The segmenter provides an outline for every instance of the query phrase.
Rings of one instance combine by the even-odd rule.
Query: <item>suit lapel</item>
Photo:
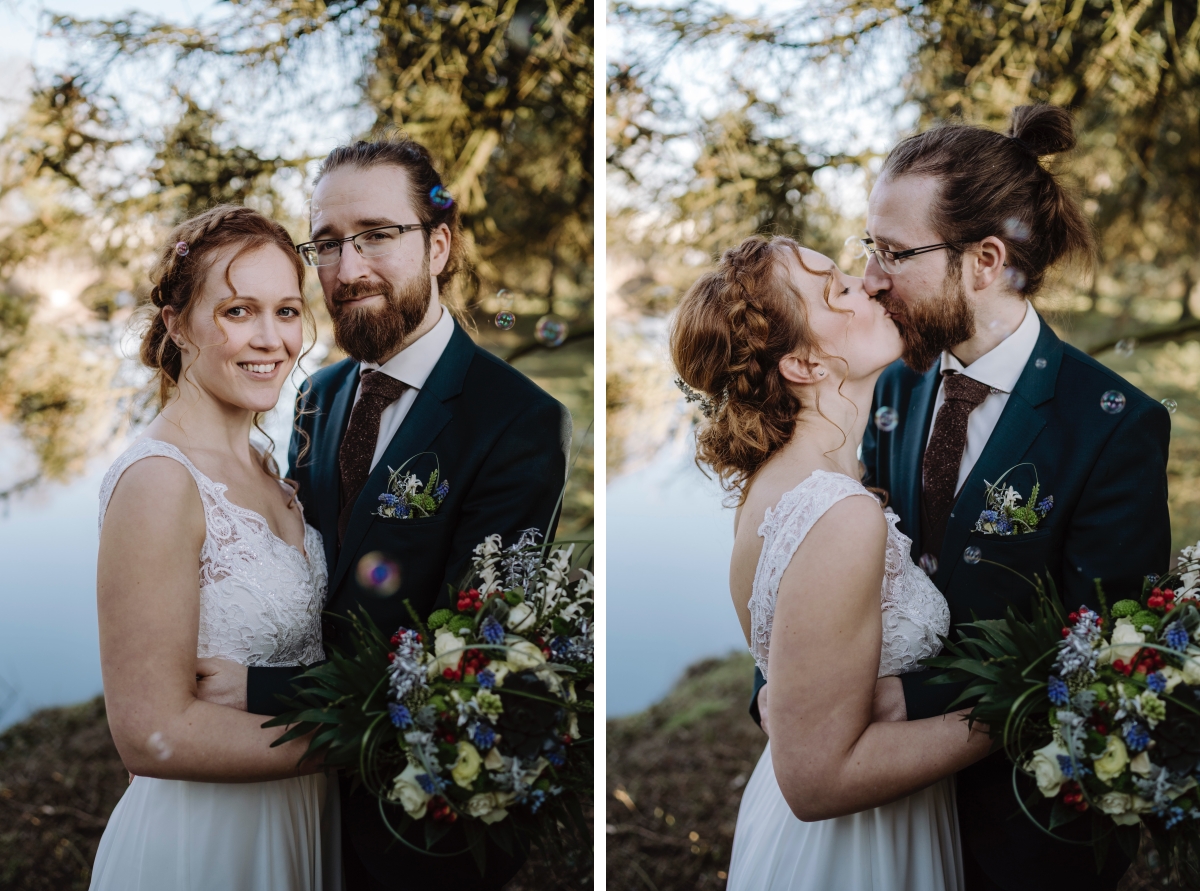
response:
[[[340,485],[339,452],[341,439],[347,425],[359,379],[359,370],[356,363],[351,366],[350,372],[335,390],[328,413],[311,447],[316,458],[312,473],[313,485],[317,498],[319,526],[324,542],[327,566],[334,566],[337,553],[337,523],[340,506]]]
[[[390,468],[397,469],[412,457],[426,450],[453,416],[453,410],[446,403],[461,392],[463,379],[476,348],[472,340],[455,321],[455,329],[450,341],[392,440],[369,476],[353,507],[349,523],[328,588],[329,592],[337,592],[356,557],[358,548],[374,520],[379,495],[385,492]],[[336,539],[336,512],[333,518],[333,533]]]
[[[922,464],[940,373],[940,362],[927,372],[913,390],[904,429],[904,442],[900,453],[902,465],[896,477],[902,483],[893,494],[896,498],[896,512],[903,519],[913,543],[913,554],[920,553],[921,541],[920,502],[922,487]]]
[[[939,559],[938,581],[945,585],[954,567],[961,558],[969,536],[985,504],[986,482],[995,482],[1008,470],[1023,461],[1030,447],[1047,423],[1038,407],[1052,398],[1063,351],[1061,342],[1043,319],[1038,341],[983,451],[959,494],[949,519]],[[1043,367],[1038,367],[1039,360],[1044,360]]]

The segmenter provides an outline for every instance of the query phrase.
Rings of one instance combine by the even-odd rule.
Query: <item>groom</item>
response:
[[[1003,618],[1008,603],[1027,613],[1033,588],[1018,576],[1050,575],[1070,610],[1082,603],[1098,608],[1093,579],[1102,579],[1109,602],[1140,594],[1142,575],[1166,571],[1171,551],[1165,468],[1171,424],[1166,409],[1091,358],[1061,341],[1028,302],[1049,268],[1073,250],[1089,254],[1090,236],[1084,218],[1057,180],[1037,161],[1039,141],[1033,133],[1016,139],[974,126],[942,126],[905,140],[891,152],[869,200],[866,289],[893,313],[906,344],[905,358],[884,372],[875,389],[874,417],[862,445],[867,484],[886,489],[917,560],[947,598],[954,623]],[[1112,845],[1102,875],[1097,875],[1091,848],[1052,840],[1027,819],[1014,796],[1011,764],[997,753],[956,775],[957,801],[967,891],[1050,891],[1115,888],[1129,861]],[[1002,480],[1029,500],[1034,483],[1054,504],[1032,533],[1004,535],[974,531],[986,504],[985,487]],[[925,683],[936,672],[924,671],[880,682],[875,713],[911,720],[942,715],[961,688]],[[1017,110],[1043,120],[1067,112],[1043,108]],[[765,705],[767,689],[758,675],[753,707]],[[1079,833],[1089,821],[1066,827]]]
[[[571,436],[571,419],[565,408],[510,366],[476,345],[439,299],[462,266],[463,246],[457,205],[444,187],[425,147],[407,138],[338,147],[323,160],[312,197],[312,241],[297,247],[308,265],[316,266],[338,345],[350,358],[317,372],[301,391],[289,459],[307,521],[322,533],[329,576],[324,641],[335,646],[347,643],[347,616],[363,608],[385,632],[410,623],[405,600],[424,618],[448,602],[469,567],[472,549],[490,534],[514,543],[522,529],[537,528],[548,539],[554,534]],[[525,860],[488,843],[486,876],[481,878],[470,856],[427,856],[395,841],[381,819],[377,799],[342,782],[343,861],[348,891],[501,888]],[[250,666],[245,675],[207,684],[231,686],[251,713],[276,716],[300,669]],[[413,474],[425,484],[437,470],[439,505],[431,516],[412,518],[379,516],[380,496],[389,494],[389,468]],[[458,827],[433,848],[438,852],[461,852],[467,845]],[[410,841],[423,848],[419,832]]]

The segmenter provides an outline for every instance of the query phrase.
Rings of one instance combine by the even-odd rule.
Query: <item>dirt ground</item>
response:
[[[102,697],[78,706],[43,710],[0,734],[0,887],[8,891],[87,891],[95,853],[108,818],[127,785],[127,776],[109,733]],[[548,862],[536,853],[504,891],[578,891],[594,887],[590,851],[571,862]]]
[[[693,665],[668,696],[645,712],[608,722],[606,791],[607,891],[687,891],[724,888],[742,791],[767,741],[747,713],[753,664],[748,654],[726,658],[708,660]],[[1144,862],[1127,873],[1117,891],[1145,891],[1170,887],[1144,867]]]

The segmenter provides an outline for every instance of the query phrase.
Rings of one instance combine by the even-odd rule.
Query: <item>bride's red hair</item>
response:
[[[697,434],[697,461],[714,469],[724,487],[743,501],[749,481],[775,452],[792,440],[802,403],[779,371],[779,361],[791,352],[814,355],[821,352],[808,321],[805,300],[787,276],[786,260],[789,255],[808,273],[827,276],[824,298],[828,302],[831,279],[825,271],[813,270],[804,263],[798,242],[784,236],[753,236],[724,252],[716,269],[704,274],[685,294],[671,328],[670,345],[673,362],[684,383],[706,395],[716,409],[701,425]]]

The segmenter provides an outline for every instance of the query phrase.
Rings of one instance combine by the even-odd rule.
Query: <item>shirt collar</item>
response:
[[[941,371],[954,370],[1003,393],[1011,393],[1034,350],[1040,333],[1041,322],[1031,303],[1027,299],[1024,319],[1016,330],[990,351],[968,366],[964,366],[949,350],[943,351],[941,358]]]
[[[382,365],[368,362],[360,362],[360,371],[379,370],[391,377],[419,390],[429,377],[453,335],[454,323],[451,314],[439,303],[440,316],[434,327],[402,350]]]

